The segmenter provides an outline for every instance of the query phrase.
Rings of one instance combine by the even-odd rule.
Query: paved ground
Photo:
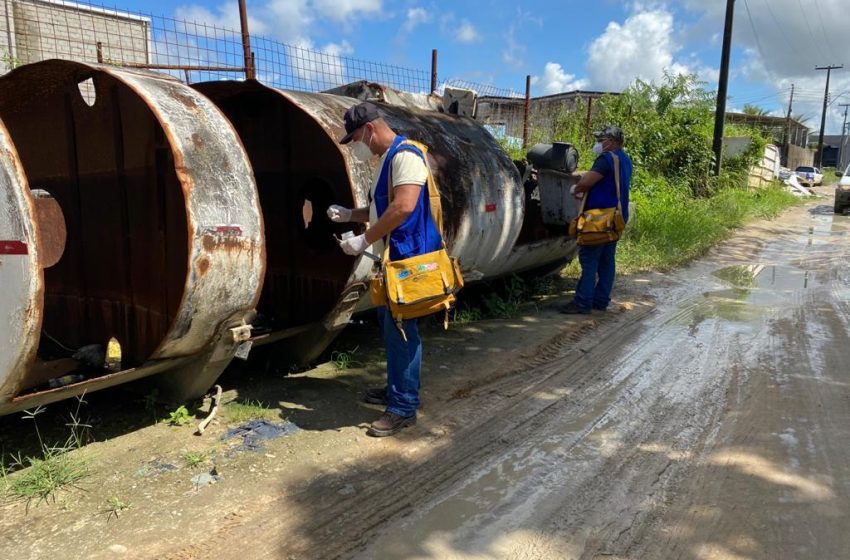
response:
[[[72,495],[61,500],[71,511],[45,505],[25,517],[18,506],[6,506],[0,522],[0,541],[14,558],[36,558],[72,545],[84,557],[180,558],[553,559],[573,558],[686,559],[845,559],[850,549],[850,292],[850,217],[833,215],[829,199],[746,228],[704,260],[675,273],[646,275],[619,283],[616,311],[568,320],[546,307],[513,321],[489,322],[428,335],[423,409],[420,424],[397,438],[376,441],[363,435],[363,427],[377,412],[356,402],[357,393],[380,378],[380,357],[364,356],[367,368],[344,374],[318,370],[276,382],[261,381],[259,393],[279,399],[281,410],[305,431],[270,444],[266,454],[233,455],[216,443],[217,463],[226,480],[199,490],[186,483],[193,471],[185,468],[142,483],[125,473],[154,455],[166,457],[180,449],[173,432],[160,425],[135,429],[90,447],[98,477],[122,493],[145,492],[118,522],[92,521],[93,500]],[[227,428],[218,425],[211,441]]]

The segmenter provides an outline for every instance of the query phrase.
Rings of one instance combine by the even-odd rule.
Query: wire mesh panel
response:
[[[126,67],[147,68],[169,73],[186,82],[244,78],[247,72],[242,32],[213,24],[125,11],[100,5],[74,3],[61,0],[4,0],[4,6],[0,8],[0,63],[8,70],[18,65],[54,58],[103,63]],[[360,80],[375,82],[397,89],[415,93],[430,92],[430,71],[361,60],[348,56],[340,46],[319,50],[285,44],[270,38],[251,36],[252,63],[258,79],[271,86],[302,91],[322,91]]]

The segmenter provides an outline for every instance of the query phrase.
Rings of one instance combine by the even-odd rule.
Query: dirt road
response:
[[[596,558],[649,559],[829,559],[850,557],[850,243],[850,216],[833,217],[830,204],[823,202],[792,210],[776,220],[752,225],[705,259],[676,273],[644,275],[619,284],[618,311],[568,319],[550,309],[516,320],[470,327],[430,336],[424,406],[419,425],[396,438],[376,441],[363,435],[362,426],[375,412],[352,403],[365,380],[309,374],[287,381],[285,409],[303,411],[295,420],[304,430],[248,464],[222,457],[223,484],[181,496],[185,475],[169,474],[169,486],[123,516],[120,524],[85,524],[56,529],[59,513],[42,511],[14,523],[4,510],[0,533],[13,558],[34,557],[23,548],[30,537],[43,553],[70,541],[82,557],[189,558],[536,559]],[[152,427],[122,437],[99,450],[100,458],[131,455],[138,440],[151,441]],[[380,379],[380,367],[370,370],[371,380]]]
[[[492,435],[483,452],[452,481],[423,497],[406,517],[385,522],[357,555],[361,558],[803,558],[850,558],[850,343],[850,272],[848,268],[850,218],[833,217],[828,206],[795,212],[765,228],[759,240],[743,240],[715,257],[674,275],[675,286],[655,289],[658,305],[654,316],[605,335],[589,334],[581,343],[587,353],[579,361],[555,358],[544,367],[552,374],[500,411],[497,424],[509,419],[516,421],[495,432],[489,422],[480,431]]]

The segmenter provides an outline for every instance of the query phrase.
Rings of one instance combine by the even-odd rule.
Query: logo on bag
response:
[[[412,274],[410,270],[403,270],[397,273],[397,279],[399,280],[403,280],[407,278]]]
[[[438,269],[438,264],[434,262],[435,263],[422,264],[418,265],[417,270],[419,272],[424,272],[433,271]]]

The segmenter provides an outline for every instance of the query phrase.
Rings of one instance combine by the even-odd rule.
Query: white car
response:
[[[795,169],[796,176],[797,175],[800,182],[809,186],[818,186],[823,184],[823,174],[821,170],[815,167],[807,166],[800,166]]]

